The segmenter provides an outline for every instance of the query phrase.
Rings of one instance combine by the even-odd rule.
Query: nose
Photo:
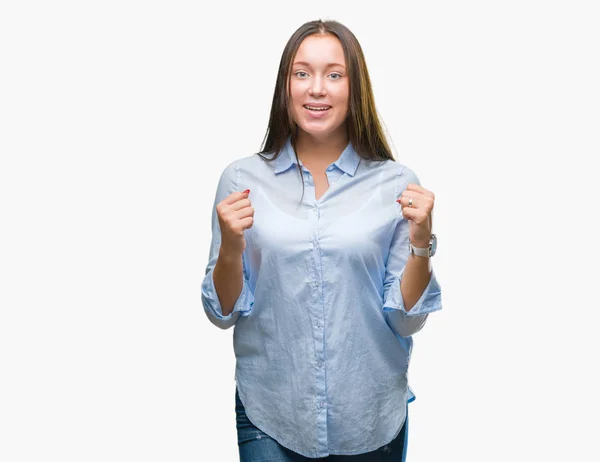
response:
[[[325,86],[321,77],[317,76],[315,76],[311,81],[311,83],[309,89],[309,93],[316,96],[317,95],[322,96],[326,95],[326,91]]]

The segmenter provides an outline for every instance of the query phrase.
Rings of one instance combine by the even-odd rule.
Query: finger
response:
[[[247,218],[243,218],[240,222],[243,229],[248,229],[252,227],[254,220],[254,218],[252,217],[245,217]]]
[[[400,198],[396,201],[403,206],[406,206],[414,208],[420,208],[418,207],[424,208],[430,199],[419,192],[413,191],[407,192],[406,190],[402,192]],[[412,198],[412,205],[408,205],[411,203]]]
[[[236,212],[235,211],[235,215],[238,220],[240,220],[249,217],[253,217],[254,215],[254,208],[252,207],[246,207]]]
[[[403,193],[399,199],[395,202],[397,202],[402,205],[400,206],[407,207],[416,208],[419,202],[418,198],[418,194],[411,194]],[[409,206],[409,202],[412,197],[412,205]]]
[[[406,190],[410,191],[414,191],[428,196],[433,197],[434,196],[433,192],[430,191],[415,183],[409,183],[407,186]]]
[[[425,222],[428,218],[428,214],[423,212],[418,209],[408,207],[404,207],[402,210],[403,217],[416,223],[421,224]]]
[[[230,210],[237,211],[238,211],[244,208],[252,206],[251,205],[251,203],[249,199],[245,198],[242,199],[237,201],[229,205]]]
[[[243,192],[235,192],[226,197],[222,202],[222,203],[226,205],[230,205],[240,200],[248,197],[250,191],[248,190],[247,190]]]

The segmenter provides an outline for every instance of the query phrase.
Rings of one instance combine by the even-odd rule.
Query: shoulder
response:
[[[258,154],[250,154],[252,155],[247,155],[236,159],[229,163],[224,169],[224,171],[233,171],[243,169],[253,168],[258,164],[263,162],[263,161]]]
[[[255,153],[256,154],[247,155],[236,159],[232,161],[224,167],[221,173],[221,178],[231,178],[229,179],[239,178],[240,174],[243,174],[244,172],[253,171],[258,168],[260,164],[264,163],[263,159],[259,155]]]
[[[362,159],[366,168],[370,170],[372,169],[376,170],[387,179],[390,180],[394,178],[404,187],[410,183],[415,183],[420,184],[418,177],[412,169],[403,163],[393,160],[378,161],[366,160]]]

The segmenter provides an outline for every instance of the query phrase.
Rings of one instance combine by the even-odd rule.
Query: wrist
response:
[[[433,256],[436,252],[437,244],[437,238],[435,234],[431,234],[428,243],[423,243],[418,241],[413,243],[409,241],[409,252],[413,255],[424,257],[428,258]]]

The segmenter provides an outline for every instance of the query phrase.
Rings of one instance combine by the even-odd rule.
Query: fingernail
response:
[[[397,199],[396,202],[401,203],[401,199]]]
[[[243,194],[246,194],[250,192],[250,189],[245,189],[247,190],[243,191]]]

